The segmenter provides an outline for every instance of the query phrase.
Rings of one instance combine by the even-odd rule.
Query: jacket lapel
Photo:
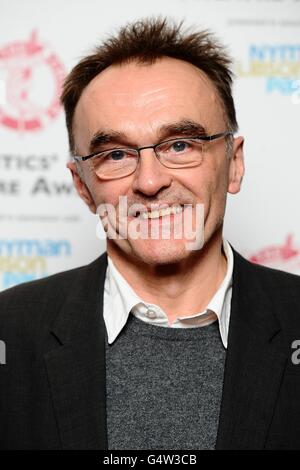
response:
[[[103,296],[105,276],[107,264],[107,255],[105,253],[95,261],[86,267],[79,269],[77,278],[69,288],[70,293],[52,328],[52,333],[59,342],[59,346],[45,354],[46,367],[52,395],[55,413],[63,449],[107,449],[106,410],[105,355],[105,327],[103,317]]]
[[[278,305],[272,304],[272,284],[267,290],[267,296],[264,289],[267,285],[264,281],[264,268],[255,266],[247,261],[234,250],[234,260],[233,285],[228,343],[224,376],[223,392],[216,449],[263,449],[265,445],[267,436],[287,359],[287,355],[283,353],[283,335],[278,321],[275,316]]]

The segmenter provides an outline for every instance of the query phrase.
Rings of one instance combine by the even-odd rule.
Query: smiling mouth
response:
[[[127,215],[136,219],[144,220],[155,219],[160,219],[169,216],[172,218],[181,213],[188,207],[191,207],[191,204],[178,204],[178,203],[171,206],[165,204],[160,206],[144,207],[139,210],[132,211]]]
[[[173,207],[162,208],[158,210],[149,211],[145,211],[139,212],[138,210],[135,216],[136,217],[138,217],[143,220],[150,219],[158,219],[158,218],[170,215],[174,215],[182,212],[184,209],[183,205],[178,204],[180,205],[171,206]]]

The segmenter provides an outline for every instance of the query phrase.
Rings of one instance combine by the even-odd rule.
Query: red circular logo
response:
[[[35,30],[27,41],[16,41],[0,49],[0,76],[2,87],[2,98],[0,104],[0,124],[15,131],[29,132],[42,130],[49,122],[56,118],[60,111],[61,107],[59,100],[62,83],[65,76],[65,69],[58,57],[45,45],[41,43]]]

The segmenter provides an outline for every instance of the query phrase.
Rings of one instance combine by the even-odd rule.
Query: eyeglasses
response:
[[[178,169],[198,166],[202,163],[204,151],[204,146],[206,142],[233,135],[233,132],[223,132],[214,135],[171,139],[160,142],[156,144],[137,148],[114,148],[102,151],[95,152],[87,156],[73,156],[74,160],[81,161],[88,161],[90,169],[101,179],[115,179],[127,176],[133,173],[137,168],[140,156],[140,151],[145,149],[152,148],[157,158],[163,166],[173,169]]]

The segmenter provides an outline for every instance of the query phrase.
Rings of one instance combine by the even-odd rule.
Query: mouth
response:
[[[133,217],[138,218],[142,220],[153,219],[158,219],[166,216],[170,216],[175,215],[181,213],[184,209],[184,205],[182,204],[175,204],[177,205],[166,207],[162,207],[158,209],[151,210],[151,209],[148,210],[138,211],[137,210]]]

